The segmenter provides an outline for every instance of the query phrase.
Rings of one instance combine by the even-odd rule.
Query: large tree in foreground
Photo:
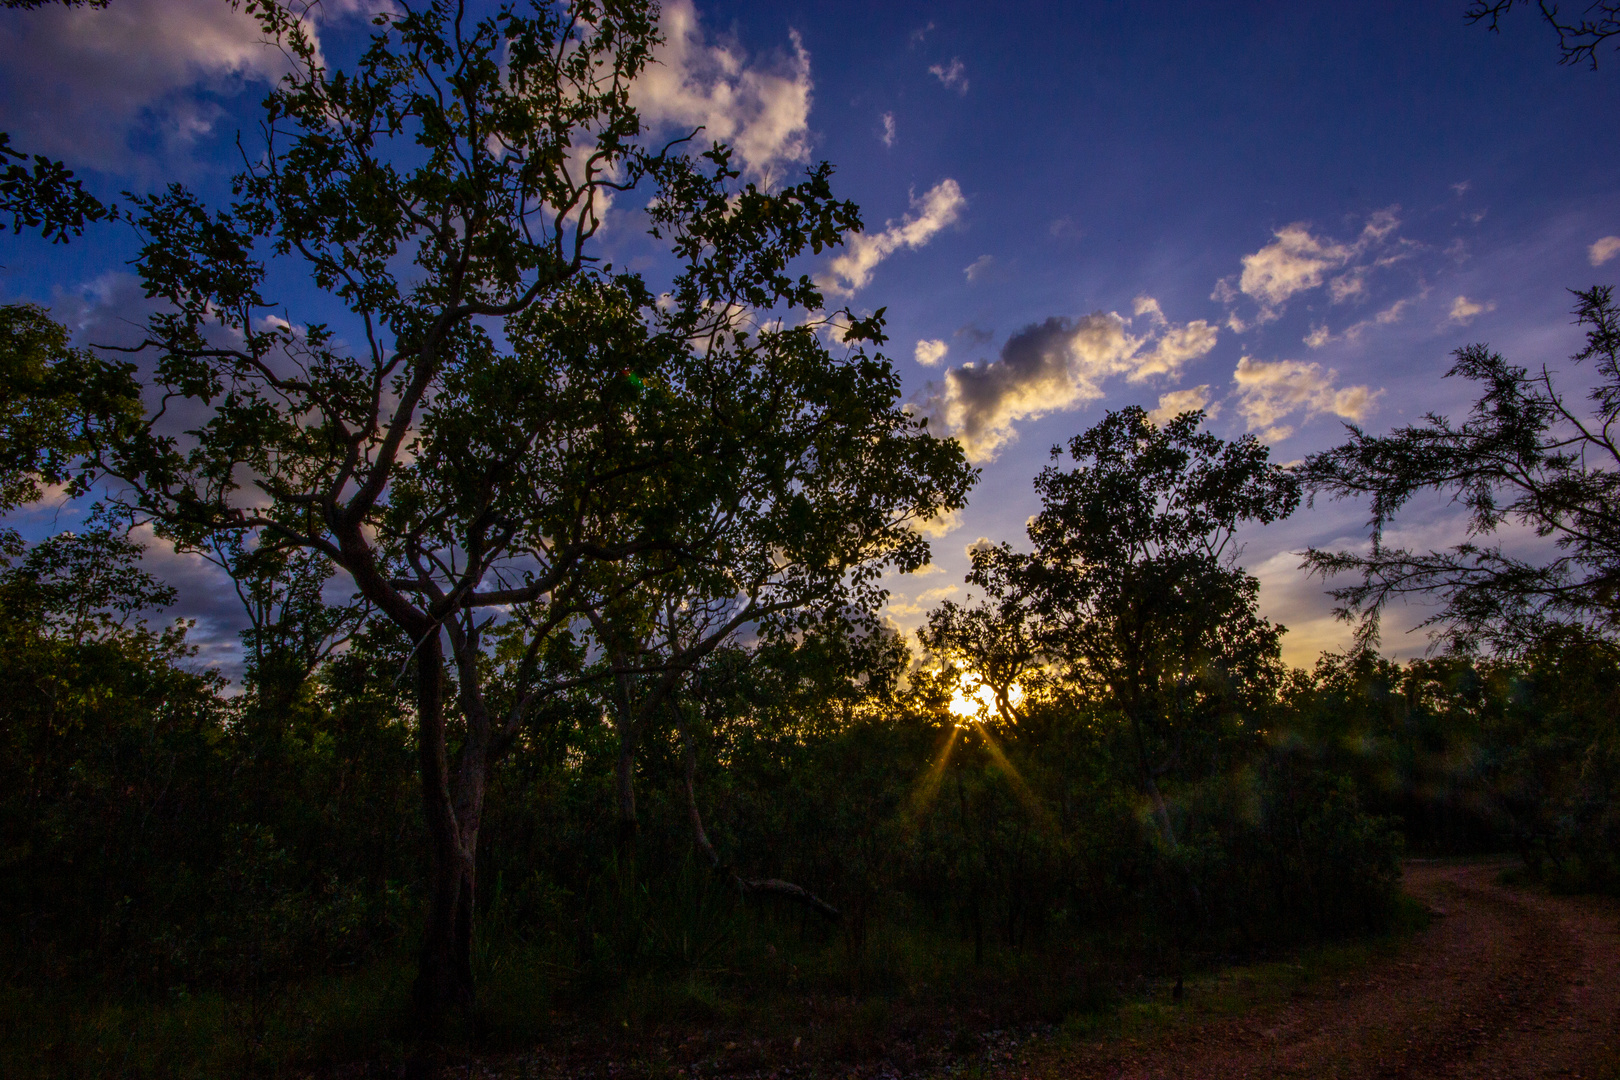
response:
[[[1136,406],[1109,415],[1068,444],[1073,469],[1060,468],[1061,449],[1034,482],[1043,506],[1027,527],[1032,551],[1019,553],[1006,544],[975,550],[969,581],[988,597],[980,607],[943,606],[931,614],[926,641],[941,657],[956,658],[990,682],[1000,702],[1011,672],[1028,669],[1057,678],[1112,711],[1125,724],[1141,784],[1168,846],[1177,846],[1177,832],[1159,781],[1169,771],[1214,752],[1220,725],[1244,693],[1261,690],[1276,669],[1281,629],[1257,614],[1258,582],[1235,564],[1238,528],[1247,522],[1271,523],[1289,515],[1300,499],[1293,475],[1269,461],[1269,449],[1250,435],[1228,443],[1201,429],[1203,413],[1189,411],[1158,427]]]
[[[1450,646],[1523,655],[1554,634],[1571,634],[1611,651],[1620,636],[1620,377],[1620,312],[1609,286],[1574,293],[1576,322],[1588,328],[1585,347],[1572,357],[1576,363],[1594,362],[1588,410],[1572,406],[1545,366],[1537,373],[1509,363],[1483,344],[1459,349],[1447,377],[1460,376],[1479,384],[1479,397],[1462,423],[1433,413],[1422,422],[1377,437],[1351,425],[1348,442],[1308,458],[1299,475],[1314,494],[1369,501],[1369,547],[1362,551],[1307,550],[1305,565],[1324,576],[1351,574],[1360,579],[1331,590],[1346,618],[1362,618],[1365,635],[1375,632],[1378,614],[1393,600],[1414,598],[1439,604],[1422,623]],[[1467,508],[1462,541],[1446,549],[1421,550],[1384,544],[1385,531],[1412,498],[1437,493]]]
[[[654,6],[642,0],[580,0],[567,6],[539,3],[476,20],[449,1],[393,9],[351,71],[330,70],[296,18],[268,2],[251,5],[297,62],[266,103],[265,146],[251,155],[229,208],[212,208],[180,186],[135,201],[129,217],[145,238],[136,266],[159,309],[138,346],[152,368],[148,399],[164,401],[137,437],[100,450],[124,508],[181,546],[313,551],[351,578],[366,603],[410,638],[419,765],[433,859],[416,1004],[429,1022],[472,1001],[471,949],[478,837],[490,773],[543,702],[589,678],[574,636],[590,611],[636,607],[638,593],[676,579],[702,582],[703,595],[744,594],[762,619],[805,600],[876,600],[877,568],[921,566],[928,550],[908,522],[961,505],[972,475],[955,444],[933,438],[899,407],[896,374],[862,344],[881,341],[880,322],[843,315],[833,336],[814,285],[790,266],[860,226],[854,206],[832,198],[825,164],[780,192],[743,184],[723,147],[695,157],[647,147],[628,92],[656,40]],[[673,271],[661,289],[601,263],[596,240],[609,199],[643,207],[652,235],[668,243]],[[311,316],[279,303],[271,288],[301,268],[318,295]]]

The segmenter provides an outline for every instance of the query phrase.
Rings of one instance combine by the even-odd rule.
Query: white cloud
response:
[[[930,66],[929,72],[937,77],[944,86],[949,89],[956,89],[959,94],[965,95],[968,90],[969,84],[965,74],[965,66],[959,58],[953,57],[948,64],[937,64]]]
[[[1588,252],[1589,260],[1592,266],[1602,265],[1620,253],[1620,236],[1611,235],[1601,238],[1590,245]]]
[[[967,280],[971,283],[976,281],[987,273],[994,265],[996,261],[993,256],[986,254],[981,256],[963,270]]]
[[[23,149],[99,169],[127,168],[136,157],[131,136],[153,137],[165,151],[182,151],[210,133],[224,113],[218,100],[257,84],[272,83],[290,69],[286,55],[263,37],[257,21],[234,5],[215,0],[118,0],[104,9],[52,5],[33,11],[6,12],[0,32],[0,128],[10,131]]]
[[[893,147],[896,136],[896,123],[892,112],[884,112],[880,118],[882,131],[879,138],[886,147]]]
[[[974,555],[979,551],[992,549],[996,546],[995,542],[984,536],[980,536],[971,543],[964,547],[964,555],[971,560]]]
[[[1458,197],[1464,196],[1471,187],[1471,180],[1465,180],[1460,182],[1452,184],[1451,187]]]
[[[1131,322],[1118,314],[1098,312],[1077,320],[1055,316],[1011,335],[997,360],[986,364],[969,363],[946,372],[943,388],[937,386],[929,405],[950,432],[961,441],[970,460],[985,461],[1016,436],[1014,426],[1018,421],[1080,406],[1103,396],[1102,381],[1119,375],[1134,383],[1159,375],[1177,377],[1185,364],[1210,352],[1219,332],[1202,319],[1179,326],[1165,322],[1156,302],[1139,298],[1136,310],[1149,319],[1144,333],[1131,334]]]
[[[1195,320],[1181,326],[1171,326],[1163,322],[1161,317],[1161,331],[1150,351],[1138,357],[1135,366],[1128,376],[1132,382],[1156,375],[1178,376],[1182,367],[1189,361],[1200,358],[1212,350],[1218,337],[1218,329],[1204,320]]]
[[[955,584],[929,589],[919,594],[910,603],[891,603],[888,607],[888,611],[895,616],[906,617],[920,614],[934,604],[958,592],[959,588]]]
[[[1481,314],[1493,311],[1496,306],[1495,301],[1488,301],[1483,303],[1470,300],[1464,296],[1457,296],[1453,302],[1450,310],[1449,317],[1452,321],[1465,325]]]
[[[966,207],[966,200],[955,180],[947,178],[934,186],[919,199],[911,199],[912,210],[898,223],[890,221],[882,232],[856,234],[848,239],[846,249],[829,264],[830,276],[820,283],[827,292],[848,297],[868,283],[877,264],[899,249],[922,247],[942,230],[957,221]]]
[[[751,65],[745,52],[734,43],[709,44],[691,0],[671,0],[663,5],[659,24],[665,40],[632,87],[631,98],[645,123],[654,127],[705,128],[701,139],[730,143],[746,170],[771,182],[787,164],[806,161],[810,152],[808,121],[813,85],[810,73],[810,57],[796,31],[790,31],[791,51],[765,64]]]
[[[1323,413],[1358,422],[1365,421],[1381,392],[1365,386],[1334,387],[1338,372],[1332,369],[1323,370],[1319,364],[1288,360],[1265,362],[1242,356],[1234,372],[1234,381],[1238,389],[1238,410],[1245,420],[1248,430],[1264,429],[1264,438],[1278,442],[1292,434],[1293,428],[1279,422],[1296,413],[1302,413],[1305,421]]]
[[[1395,302],[1385,309],[1378,312],[1374,317],[1374,322],[1378,325],[1391,325],[1399,321],[1403,316],[1406,309],[1418,298],[1408,297]]]
[[[929,576],[945,572],[943,567],[934,562],[930,562],[912,572],[912,576]]]
[[[963,523],[961,510],[954,510],[937,515],[933,518],[913,522],[912,527],[918,534],[931,539],[941,538],[960,528]]]
[[[1317,349],[1335,341],[1357,341],[1369,329],[1376,326],[1388,326],[1400,321],[1410,306],[1426,298],[1429,291],[1426,286],[1416,294],[1396,301],[1372,316],[1356,322],[1346,327],[1338,334],[1332,333],[1325,324],[1314,325],[1301,341],[1310,348]]]
[[[1242,257],[1241,291],[1267,305],[1279,304],[1298,292],[1317,287],[1323,282],[1326,272],[1346,263],[1351,255],[1350,247],[1312,236],[1304,224],[1293,224],[1276,231],[1273,243],[1252,254]]]
[[[1158,425],[1162,425],[1184,412],[1195,410],[1204,410],[1209,419],[1213,419],[1218,415],[1220,407],[1218,403],[1210,406],[1210,386],[1206,384],[1191,388],[1166,393],[1159,397],[1157,407],[1148,413],[1149,419]]]
[[[936,366],[941,361],[948,351],[948,346],[943,340],[933,339],[926,339],[917,341],[914,351],[914,357],[916,362],[924,366]]]
[[[1352,272],[1334,277],[1329,283],[1329,292],[1332,303],[1338,304],[1365,294],[1366,268],[1358,268]]]
[[[1211,298],[1231,305],[1240,292],[1260,304],[1259,322],[1265,323],[1278,317],[1281,305],[1294,295],[1320,287],[1333,271],[1350,268],[1330,282],[1330,294],[1335,304],[1362,294],[1367,268],[1353,265],[1363,254],[1382,245],[1400,224],[1394,206],[1371,214],[1355,242],[1343,242],[1312,234],[1307,223],[1294,223],[1275,230],[1273,243],[1241,258],[1242,270],[1235,289],[1229,277],[1218,281]]]

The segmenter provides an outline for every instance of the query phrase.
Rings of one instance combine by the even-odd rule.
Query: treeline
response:
[[[907,935],[973,956],[1135,951],[1167,972],[1191,956],[1237,953],[1381,927],[1392,913],[1400,855],[1514,850],[1560,887],[1614,889],[1620,884],[1620,748],[1613,717],[1620,670],[1606,651],[1556,640],[1520,660],[1441,657],[1400,665],[1367,651],[1324,656],[1313,671],[1270,669],[1267,693],[1225,703],[1185,730],[1157,783],[1176,828],[1167,839],[1140,784],[1134,731],[1109,704],[1057,691],[1024,699],[1015,723],[970,719],[961,694],[915,670],[896,640],[876,649],[829,623],[788,644],[720,650],[695,675],[679,703],[688,721],[648,731],[637,760],[638,833],[624,836],[615,798],[620,742],[598,696],[583,692],[552,704],[495,772],[480,852],[482,947],[596,977],[732,963],[732,910],[742,902],[824,947],[829,978],[871,979],[904,962],[879,943]],[[412,662],[399,635],[368,626],[309,671],[261,663],[234,696],[190,658],[181,626],[156,630],[129,616],[163,597],[128,542],[90,533],[37,544],[3,571],[0,677],[6,685],[1,826],[8,982],[106,979],[155,991],[209,986],[247,995],[410,951],[421,928],[425,871],[413,719],[399,673]],[[735,878],[793,881],[838,911],[835,919],[782,896],[739,897]],[[693,808],[721,865],[713,868],[693,837]]]

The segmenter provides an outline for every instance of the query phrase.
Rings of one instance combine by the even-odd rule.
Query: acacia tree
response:
[[[243,547],[312,550],[352,578],[359,595],[411,641],[417,749],[433,861],[416,1003],[427,1022],[472,1002],[471,949],[477,843],[488,775],[541,702],[582,680],[571,629],[588,609],[695,566],[737,589],[731,528],[750,514],[771,521],[788,566],[863,582],[885,561],[918,566],[927,549],[903,537],[905,520],[959,505],[972,475],[954,445],[934,439],[898,408],[894,371],[861,344],[881,340],[881,319],[838,318],[849,356],[835,360],[813,321],[767,324],[757,312],[821,309],[815,285],[789,266],[860,226],[856,208],[831,196],[826,164],[779,192],[742,184],[722,146],[697,157],[647,148],[628,91],[655,41],[655,7],[643,0],[581,0],[472,19],[450,1],[386,13],[352,71],[330,71],[297,19],[269,2],[250,5],[297,63],[266,101],[265,145],[235,181],[236,202],[216,210],[180,186],[133,200],[127,217],[146,240],[135,265],[159,307],[136,349],[152,356],[151,396],[165,401],[142,431],[97,454],[124,508],[185,548],[240,536]],[[669,244],[679,269],[660,297],[637,276],[602,265],[592,247],[610,194],[643,193],[652,234]],[[344,309],[342,331],[276,304],[270,282],[301,266],[318,292],[317,310]],[[200,425],[175,432],[165,410],[176,400],[204,413]]]
[[[1345,618],[1361,618],[1364,638],[1376,634],[1378,615],[1391,600],[1411,596],[1439,600],[1439,608],[1420,625],[1434,628],[1440,639],[1464,651],[1484,647],[1520,656],[1556,634],[1573,635],[1612,654],[1620,627],[1620,325],[1620,312],[1609,286],[1576,293],[1575,320],[1588,328],[1585,347],[1573,356],[1575,363],[1594,362],[1596,379],[1588,393],[1591,411],[1582,413],[1559,391],[1547,367],[1534,374],[1478,344],[1459,349],[1447,377],[1462,376],[1480,385],[1481,392],[1465,422],[1430,413],[1424,422],[1375,437],[1352,425],[1347,443],[1309,457],[1299,473],[1315,497],[1368,499],[1371,511],[1367,552],[1308,549],[1305,565],[1325,577],[1349,573],[1361,580],[1331,590]],[[1445,550],[1420,551],[1383,545],[1384,530],[1411,499],[1427,491],[1446,495],[1469,511],[1463,541]],[[1517,553],[1486,539],[1512,523],[1552,542],[1550,557]]]
[[[976,550],[968,580],[988,597],[975,609],[947,605],[930,616],[930,643],[936,651],[987,665],[986,680],[1004,684],[1011,670],[1041,669],[1117,713],[1128,730],[1143,793],[1150,799],[1163,839],[1174,849],[1177,833],[1158,780],[1188,755],[1239,694],[1262,689],[1277,661],[1281,629],[1256,612],[1258,582],[1236,565],[1236,530],[1245,522],[1271,523],[1289,515],[1299,502],[1298,481],[1269,460],[1269,450],[1251,435],[1228,443],[1201,429],[1202,412],[1183,413],[1159,428],[1136,406],[1110,414],[1067,446],[1075,468],[1060,469],[1061,449],[1034,482],[1044,507],[1028,524],[1032,552],[1017,552],[1005,543]]]

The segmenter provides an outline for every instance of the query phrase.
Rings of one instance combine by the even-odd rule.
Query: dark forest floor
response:
[[[1512,860],[1409,861],[1404,889],[1433,914],[1428,927],[1399,941],[1309,950],[1289,960],[1216,971],[1188,981],[1183,1001],[1174,1005],[1166,985],[1115,1008],[1075,1015],[1063,1024],[994,1029],[971,1009],[929,1017],[872,1016],[844,1015],[838,1002],[805,1002],[826,1015],[795,1018],[809,1037],[701,1026],[616,1042],[588,1029],[565,1033],[532,1051],[465,1058],[443,1057],[424,1073],[460,1078],[573,1077],[718,1077],[786,1080],[791,1077],[1154,1078],[1309,1078],[1574,1077],[1620,1080],[1620,904],[1590,897],[1562,897],[1506,882]]]

